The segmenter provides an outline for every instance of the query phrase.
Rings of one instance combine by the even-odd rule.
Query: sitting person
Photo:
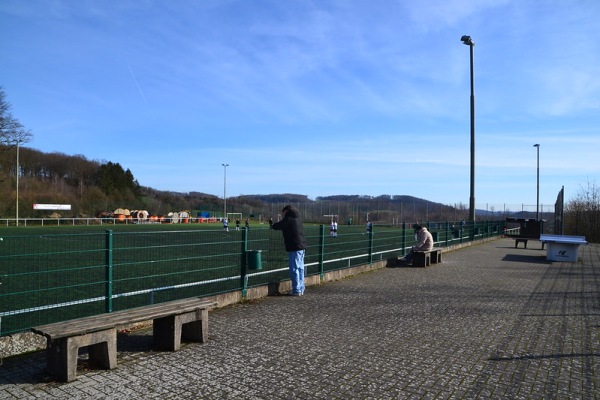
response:
[[[413,227],[417,236],[417,244],[412,247],[410,252],[399,260],[406,262],[411,262],[413,257],[413,252],[418,251],[432,251],[434,243],[433,238],[431,234],[427,229],[427,228],[417,224],[414,224]]]

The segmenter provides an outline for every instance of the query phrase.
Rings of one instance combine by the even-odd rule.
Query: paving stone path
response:
[[[83,362],[76,381],[65,384],[47,380],[44,352],[6,359],[0,369],[0,399],[403,399],[600,399],[600,245],[590,244],[579,249],[579,263],[549,262],[540,248],[515,249],[513,240],[501,239],[444,254],[443,263],[427,268],[384,268],[335,282],[308,287],[304,297],[275,296],[214,310],[210,314],[208,344],[188,343],[177,353],[153,352],[148,330],[122,335],[119,339],[118,367],[110,371],[86,370]]]

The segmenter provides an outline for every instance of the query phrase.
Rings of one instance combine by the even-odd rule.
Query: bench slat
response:
[[[125,325],[151,320],[169,315],[173,315],[182,314],[204,309],[209,309],[216,306],[216,302],[207,300],[203,300],[195,298],[163,303],[98,315],[91,316],[32,328],[33,332],[43,335],[52,340],[60,338],[85,334],[114,328]]]

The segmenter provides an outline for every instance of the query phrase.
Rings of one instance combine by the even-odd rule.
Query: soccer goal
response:
[[[235,223],[236,219],[239,219],[241,222],[243,218],[243,217],[242,213],[227,213],[227,218],[230,224],[231,223]]]

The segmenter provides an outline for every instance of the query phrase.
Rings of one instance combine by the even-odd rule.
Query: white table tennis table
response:
[[[583,236],[553,235],[540,235],[540,241],[547,244],[547,260],[552,261],[556,261],[577,262],[578,258],[578,250],[580,245],[584,245],[588,243]]]

